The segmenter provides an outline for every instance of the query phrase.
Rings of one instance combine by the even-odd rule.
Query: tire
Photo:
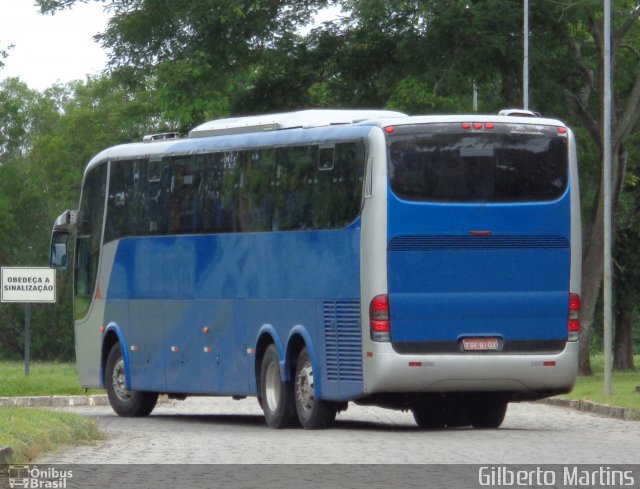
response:
[[[468,412],[471,424],[474,428],[487,429],[495,429],[500,427],[504,420],[509,402],[499,399],[490,399],[478,399],[468,405]]]
[[[109,402],[112,408],[119,416],[126,417],[144,417],[149,415],[153,410],[157,402],[158,394],[154,393],[135,391],[126,389],[125,367],[120,345],[118,342],[111,349],[108,355],[106,365],[104,383],[107,391]]]
[[[444,428],[446,426],[448,418],[444,403],[435,401],[431,402],[426,402],[415,405],[411,410],[417,425],[422,429],[432,430]]]
[[[260,399],[266,422],[269,427],[278,429],[290,427],[297,425],[297,416],[296,416],[292,382],[283,382],[279,363],[279,358],[275,347],[272,343],[266,350],[262,360],[260,374]]]
[[[337,413],[335,404],[318,399],[315,394],[315,384],[313,367],[306,347],[301,350],[296,363],[295,385],[295,404],[298,418],[301,425],[304,429],[321,429],[329,427],[333,425]]]

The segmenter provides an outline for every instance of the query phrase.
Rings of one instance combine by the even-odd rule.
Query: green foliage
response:
[[[85,394],[86,390],[80,387],[79,377],[74,365],[70,363],[32,362],[30,366],[30,372],[28,376],[24,376],[24,366],[22,362],[0,362],[0,397],[31,396],[72,395],[80,395]]]
[[[34,92],[15,78],[0,83],[0,265],[5,266],[47,266],[49,235],[52,223],[63,210],[77,207],[84,168],[91,157],[106,147],[119,143],[141,139],[144,133],[164,131],[173,125],[162,117],[151,101],[151,95],[146,92],[131,93],[109,77],[51,87],[43,93]],[[58,273],[58,304],[35,304],[32,309],[31,354],[36,359],[73,359],[74,350],[71,304],[71,274]],[[17,359],[22,356],[23,344],[24,305],[3,303],[0,307],[0,358]]]
[[[78,415],[42,409],[28,408],[0,407],[0,446],[10,446],[14,452],[8,462],[15,463],[25,463],[30,462],[43,452],[55,450],[63,445],[67,445],[87,443],[104,438],[94,420]]]
[[[604,404],[623,407],[636,410],[640,412],[640,393],[636,390],[640,383],[639,380],[638,371],[614,371],[612,380],[613,394],[610,398],[604,395],[604,359],[602,354],[594,354],[592,357],[592,364],[594,372],[594,376],[582,377],[578,377],[576,384],[572,392],[561,397],[573,399],[590,400],[600,404]],[[640,357],[636,355],[636,364],[640,363]]]
[[[0,84],[0,261],[4,264],[44,264],[50,224],[63,209],[76,207],[84,166],[93,155],[111,144],[138,139],[145,133],[177,129],[183,132],[202,121],[219,116],[272,112],[313,107],[387,107],[411,113],[471,112],[474,81],[478,89],[479,111],[493,113],[504,107],[522,105],[522,0],[348,0],[342,3],[343,17],[305,31],[317,9],[337,2],[330,0],[185,0],[99,0],[114,14],[107,30],[96,36],[111,53],[111,74],[100,78],[51,88],[43,93],[33,92],[16,79]],[[530,3],[530,98],[533,109],[569,122],[578,140],[585,243],[596,226],[594,219],[600,187],[601,141],[600,137],[602,4],[599,0],[542,0]],[[626,176],[619,199],[615,256],[618,292],[626,297],[640,295],[638,232],[640,143],[638,130],[640,74],[640,13],[637,0],[615,1],[613,16],[615,134],[626,157]],[[33,314],[51,322],[38,331],[34,350],[45,357],[72,356],[71,347],[61,352],[59,344],[72,345],[69,306],[38,306]],[[0,355],[19,355],[22,308],[0,305]],[[51,14],[85,0],[36,0],[42,11]],[[59,276],[68,298],[69,275]],[[38,342],[46,338],[50,347]]]

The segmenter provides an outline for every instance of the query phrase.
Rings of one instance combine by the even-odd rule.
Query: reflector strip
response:
[[[212,352],[212,347],[208,346],[205,346],[203,349],[205,353],[209,353]]]
[[[422,362],[416,361],[412,361],[414,362],[410,362],[407,364],[411,367],[420,367],[424,364]]]
[[[130,348],[131,351],[135,351],[134,352],[139,350],[139,346],[137,345],[131,345]]]
[[[171,346],[171,352],[179,352],[180,350],[178,346]]]

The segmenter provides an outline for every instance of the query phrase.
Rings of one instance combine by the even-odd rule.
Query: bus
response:
[[[497,115],[409,116],[400,112],[368,110],[306,110],[294,112],[222,119],[201,124],[183,138],[174,133],[145,136],[143,141],[102,150],[86,166],[78,211],[65,211],[55,222],[51,240],[50,266],[73,269],[76,357],[82,387],[106,388],[112,409],[120,416],[150,415],[160,393],[178,399],[195,396],[257,397],[269,427],[301,426],[306,429],[329,427],[350,402],[410,411],[421,429],[457,426],[500,427],[509,403],[542,398],[571,391],[577,375],[581,266],[581,234],[576,146],[573,133],[564,123],[522,111],[504,111]]]

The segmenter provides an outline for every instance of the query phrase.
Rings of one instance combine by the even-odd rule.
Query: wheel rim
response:
[[[314,380],[312,367],[310,362],[308,360],[299,370],[296,379],[296,398],[304,416],[308,417],[313,409],[315,399],[314,394]]]
[[[132,393],[126,387],[126,380],[125,373],[124,362],[121,357],[116,363],[113,370],[112,377],[112,383],[113,389],[116,395],[120,400],[125,401],[129,400],[132,396]]]
[[[265,395],[268,408],[273,412],[277,410],[280,401],[281,389],[281,382],[279,369],[276,362],[271,362],[268,367],[265,382]]]

